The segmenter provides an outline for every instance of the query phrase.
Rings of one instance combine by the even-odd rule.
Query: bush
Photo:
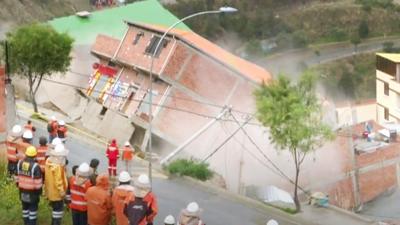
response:
[[[166,167],[166,169],[169,173],[174,174],[181,176],[188,176],[204,181],[209,179],[212,178],[213,174],[211,170],[208,169],[209,165],[205,163],[197,162],[196,162],[192,160],[183,159],[179,159],[174,161]]]

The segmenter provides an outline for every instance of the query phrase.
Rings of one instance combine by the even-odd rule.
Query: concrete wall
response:
[[[102,105],[93,100],[90,100],[84,112],[83,112],[81,121],[82,121],[84,127],[100,135],[110,139],[116,138],[119,143],[123,143],[131,138],[134,131],[134,126],[131,124],[130,119],[124,116],[119,113],[109,109],[106,112],[102,117],[100,113],[104,107]]]
[[[376,85],[376,89],[377,93],[376,95],[377,99],[378,111],[378,123],[384,123],[389,121],[396,122],[400,122],[400,83],[395,81],[394,77],[380,71],[376,71],[376,78],[377,76]],[[390,116],[388,121],[384,119],[384,114],[383,109],[384,107],[389,109]],[[384,84],[388,82],[389,88],[389,95],[385,95],[384,90]]]

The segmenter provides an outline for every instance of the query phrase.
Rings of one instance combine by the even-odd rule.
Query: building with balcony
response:
[[[376,53],[376,87],[377,109],[377,119],[378,123],[382,124],[390,122],[399,123],[400,121],[400,54],[386,53]]]

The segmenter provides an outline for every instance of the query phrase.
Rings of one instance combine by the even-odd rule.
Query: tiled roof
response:
[[[224,65],[229,67],[237,72],[242,75],[258,83],[265,82],[269,82],[272,78],[271,74],[263,68],[255,64],[241,58],[225,50],[220,47],[197,34],[193,32],[179,29],[174,29],[169,33],[175,36],[190,45],[199,50],[205,54],[210,56]],[[128,22],[128,24],[155,31],[161,33],[165,32],[166,28],[162,26],[143,24]]]

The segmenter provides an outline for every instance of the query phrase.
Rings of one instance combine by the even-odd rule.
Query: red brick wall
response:
[[[360,174],[359,179],[359,184],[361,195],[361,202],[367,202],[372,200],[389,189],[393,187],[397,184],[396,169],[396,165],[392,165],[387,167],[377,169],[366,173]]]
[[[342,180],[327,188],[327,191],[326,191],[329,195],[329,199],[330,203],[344,209],[350,209],[354,207],[354,202],[353,187],[352,180],[350,177]]]
[[[148,46],[153,35],[153,33],[138,28],[130,27],[128,32],[123,42],[119,52],[118,51],[117,59],[125,63],[136,65],[140,66],[146,69],[150,68],[151,58],[150,54],[145,54],[146,47]],[[173,41],[171,40],[164,49],[162,46],[161,54],[154,60],[154,68],[153,66],[154,71],[158,73],[161,69],[164,64],[167,57],[173,45]],[[144,32],[144,36],[141,37],[136,45],[132,44],[138,32],[142,32],[140,31]]]
[[[235,82],[237,79],[233,73],[228,70],[211,59],[204,56],[200,54],[195,54],[192,58],[185,69],[182,76],[179,81],[181,83],[188,88],[194,91],[200,95],[204,97],[213,101],[218,104],[223,104],[229,94],[234,86]]]
[[[394,143],[386,147],[377,149],[375,152],[369,153],[365,153],[357,156],[357,161],[359,166],[362,167],[373,164],[379,162],[396,158],[400,156],[400,150],[399,145],[398,143]]]
[[[176,46],[176,47],[163,72],[161,73],[165,76],[172,78],[172,79],[176,80],[179,72],[182,69],[183,65],[187,59],[187,57],[191,57],[190,49],[185,45],[179,42]]]

